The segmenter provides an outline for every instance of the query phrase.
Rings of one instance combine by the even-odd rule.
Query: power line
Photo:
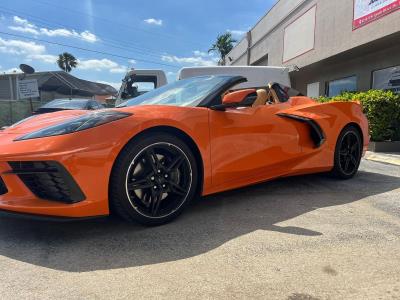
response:
[[[41,1],[37,0],[34,2],[45,6],[50,6],[57,7],[63,10],[68,10],[74,13],[75,14],[79,14],[88,16],[104,21],[108,23],[112,23],[116,25],[120,26],[124,28],[129,28],[136,31],[141,31],[146,33],[155,35],[169,39],[171,39],[171,38],[183,43],[204,47],[205,46],[201,44],[196,42],[191,41],[187,41],[180,39],[176,39],[176,36],[165,34],[158,33],[140,28],[138,28],[131,26],[119,22],[115,22],[114,20],[106,18],[101,17],[83,12],[72,9],[64,6],[56,5],[52,3],[45,1]]]
[[[166,53],[147,48],[141,47],[137,47],[139,46],[123,41],[117,40],[102,36],[95,35],[100,38],[99,42],[109,47],[115,48],[132,52],[140,53],[140,55],[157,57],[158,58],[163,55],[166,55]],[[17,14],[21,16],[28,17],[38,23],[52,26],[55,24],[69,30],[73,30],[77,31],[77,29],[69,28],[63,24],[56,22],[50,22],[36,16],[15,10],[5,8],[0,6],[0,12],[10,15],[14,15]],[[112,44],[103,41],[111,40]],[[115,43],[123,44],[122,46],[115,45]],[[56,28],[49,28],[52,29],[58,29]],[[152,54],[156,52],[158,54]],[[124,46],[124,44],[128,46]]]
[[[55,45],[71,48],[75,49],[104,55],[114,57],[130,60],[132,60],[153,64],[165,66],[176,68],[180,68],[180,66],[170,64],[155,62],[155,61],[140,59],[132,57],[124,56],[107,52],[106,52],[90,49],[85,48],[61,43],[49,41],[41,39],[28,37],[21,35],[8,33],[6,32],[0,31],[0,34],[21,38],[29,40],[37,41]]]

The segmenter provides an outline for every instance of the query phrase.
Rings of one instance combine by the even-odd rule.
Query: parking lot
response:
[[[193,205],[181,218],[165,226],[148,228],[108,219],[75,223],[56,223],[6,218],[0,218],[0,284],[1,298],[35,299],[132,298],[198,298],[320,299],[400,299],[400,166],[363,160],[360,173],[351,181],[339,181],[323,176],[308,176],[284,179],[204,198]]]

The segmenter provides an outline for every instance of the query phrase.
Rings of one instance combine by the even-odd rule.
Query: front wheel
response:
[[[353,126],[349,126],[343,129],[338,138],[335,151],[334,158],[334,167],[331,173],[334,177],[341,179],[349,179],[353,177],[357,172],[360,164],[362,153],[362,140],[359,131]]]
[[[110,203],[112,209],[126,220],[138,222],[145,225],[157,225],[165,223],[178,216],[196,195],[198,172],[195,159],[189,147],[177,137],[163,133],[155,133],[127,145],[118,157],[112,172],[110,183]]]

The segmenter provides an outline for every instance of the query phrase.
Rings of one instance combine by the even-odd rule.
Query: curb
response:
[[[364,159],[372,161],[384,163],[389,164],[396,165],[400,166],[400,154],[380,154],[369,152],[367,152],[367,153],[364,158]]]

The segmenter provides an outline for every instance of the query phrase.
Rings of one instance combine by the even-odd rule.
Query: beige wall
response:
[[[255,62],[268,53],[270,65],[279,66],[284,65],[282,60],[284,28],[313,6],[317,4],[316,19],[315,44],[315,49],[285,63],[285,65],[290,65],[294,64],[300,67],[306,66],[385,36],[400,31],[400,9],[372,23],[353,31],[352,27],[353,13],[353,1],[349,0],[280,0],[263,19],[259,21],[252,30],[252,35],[253,45],[251,51],[251,62]],[[247,42],[245,38],[232,51],[229,55],[233,60],[232,64],[237,65],[241,65],[246,64],[246,54]]]

